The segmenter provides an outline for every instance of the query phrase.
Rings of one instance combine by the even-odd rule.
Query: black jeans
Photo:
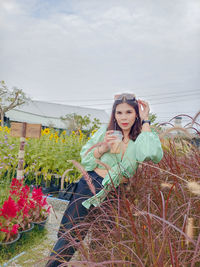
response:
[[[76,242],[80,242],[79,238],[80,236],[82,241],[87,233],[87,229],[84,228],[84,231],[79,231],[79,237],[75,236],[78,232],[69,230],[85,219],[88,214],[89,210],[85,208],[82,204],[82,202],[89,198],[93,196],[93,194],[89,188],[87,183],[83,176],[78,183],[77,187],[74,194],[67,207],[62,218],[60,228],[58,232],[58,236],[59,238],[55,245],[51,254],[52,259],[48,262],[46,266],[51,267],[55,267],[60,265],[61,263],[60,259],[67,261],[69,261],[75,252],[76,248],[70,245],[69,234],[74,237],[76,237]],[[103,178],[93,171],[87,171],[90,176],[97,193],[103,188],[102,183]]]

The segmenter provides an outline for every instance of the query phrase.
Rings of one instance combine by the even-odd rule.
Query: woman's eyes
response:
[[[119,115],[123,113],[119,111],[115,113],[118,114],[119,114]],[[133,112],[131,111],[126,111],[128,112],[124,112],[129,114]]]

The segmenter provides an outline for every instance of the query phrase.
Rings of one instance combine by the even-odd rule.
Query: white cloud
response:
[[[93,98],[102,98],[102,95],[110,97],[122,88],[127,88],[129,91],[139,87],[147,94],[150,87],[160,94],[158,88],[165,88],[169,90],[181,90],[185,88],[199,88],[199,69],[198,46],[200,42],[199,27],[200,23],[198,14],[199,4],[196,0],[172,1],[132,1],[112,0],[108,1],[86,0],[63,1],[31,0],[3,0],[0,5],[1,9],[1,18],[0,35],[2,39],[0,46],[0,59],[3,63],[0,67],[0,76],[11,86],[20,86],[34,98],[45,100],[66,99],[75,99],[77,95],[81,98],[80,90],[84,91],[83,98],[89,95]],[[142,93],[138,90],[137,95]]]
[[[7,12],[9,14],[20,14],[20,9],[16,2],[12,0],[1,0],[0,5],[0,7],[3,12]]]

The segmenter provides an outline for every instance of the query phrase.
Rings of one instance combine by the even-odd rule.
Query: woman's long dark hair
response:
[[[115,118],[115,114],[117,105],[124,103],[126,103],[133,107],[136,113],[136,119],[132,127],[131,128],[129,135],[129,138],[134,141],[135,141],[138,135],[140,134],[141,130],[141,120],[139,115],[139,111],[138,104],[136,100],[128,100],[125,98],[121,99],[123,100],[115,100],[114,105],[113,103],[112,111],[109,124],[107,130],[120,130],[122,133],[122,129],[119,126]]]

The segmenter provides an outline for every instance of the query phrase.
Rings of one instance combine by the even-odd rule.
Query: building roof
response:
[[[99,119],[102,124],[108,123],[109,117],[105,110],[75,106],[47,102],[41,101],[33,100],[29,102],[10,111],[6,112],[6,117],[8,117],[11,121],[15,121],[31,123],[37,123],[47,127],[52,126],[56,128],[60,128],[63,129],[67,127],[66,126],[59,117],[74,113],[83,116],[90,114],[90,118],[93,120],[95,118]]]

